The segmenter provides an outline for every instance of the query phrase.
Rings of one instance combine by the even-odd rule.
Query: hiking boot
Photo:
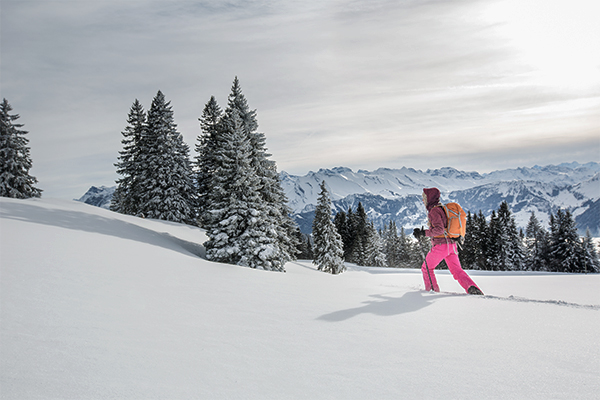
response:
[[[468,289],[468,294],[473,295],[484,295],[484,294],[478,287],[474,286],[470,286]]]

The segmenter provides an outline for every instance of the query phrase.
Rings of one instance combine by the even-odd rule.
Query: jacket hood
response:
[[[428,211],[430,210],[435,206],[439,204],[440,197],[440,193],[439,189],[435,188],[426,188],[422,190],[424,191],[423,192],[426,197],[427,202],[426,204],[426,208]]]

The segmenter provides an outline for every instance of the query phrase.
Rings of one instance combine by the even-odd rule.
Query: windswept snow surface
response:
[[[337,277],[319,272],[307,261],[286,264],[287,273],[266,272],[203,260],[204,231],[194,227],[125,216],[75,201],[0,199],[0,340],[0,399],[397,399],[401,398],[462,399],[596,399],[600,390],[600,275],[470,272],[487,296],[466,296],[447,272],[437,272],[443,294],[424,293],[419,271],[413,270],[353,267]]]

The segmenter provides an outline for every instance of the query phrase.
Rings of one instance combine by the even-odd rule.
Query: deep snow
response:
[[[443,294],[423,293],[420,271],[401,269],[361,268],[348,265],[349,270],[338,277],[318,272],[310,262],[287,263],[285,274],[212,263],[202,259],[204,232],[194,227],[120,215],[82,203],[57,200],[0,200],[0,399],[393,399],[408,398],[519,399],[596,399],[600,390],[600,275],[469,272],[488,297],[467,296],[447,272],[437,271]]]

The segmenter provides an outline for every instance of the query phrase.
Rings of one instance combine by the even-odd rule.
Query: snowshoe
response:
[[[484,295],[484,294],[480,289],[475,286],[470,286],[468,289],[468,294],[473,295]]]

